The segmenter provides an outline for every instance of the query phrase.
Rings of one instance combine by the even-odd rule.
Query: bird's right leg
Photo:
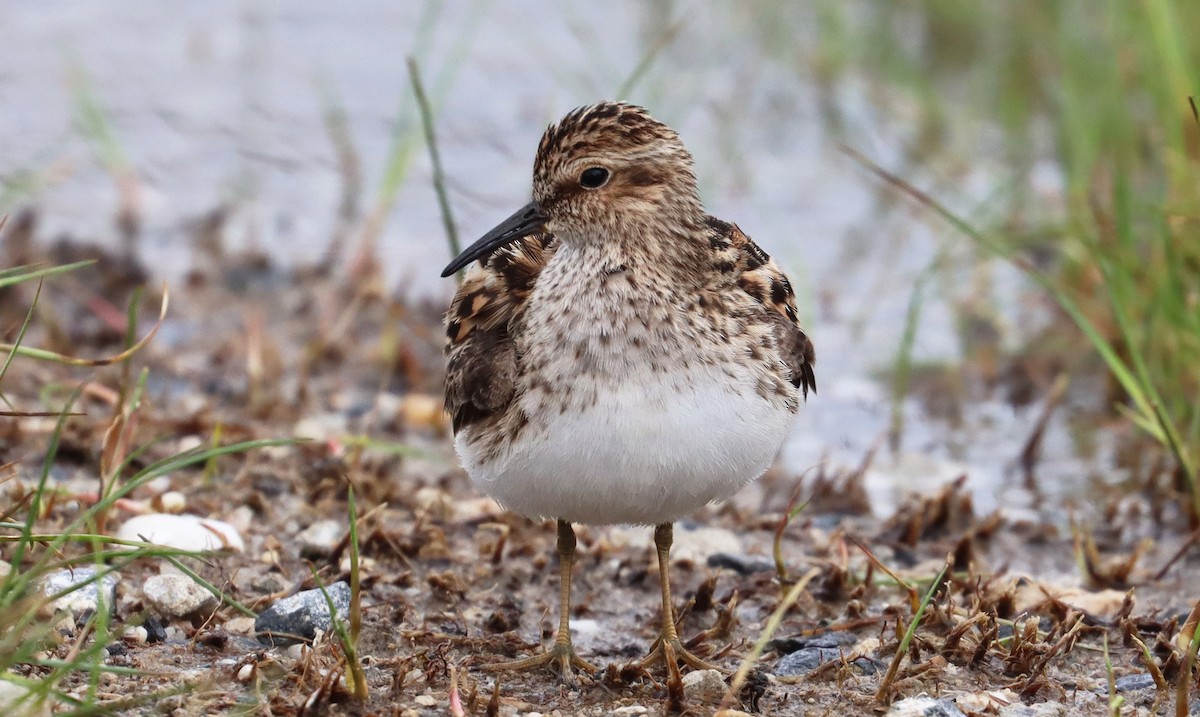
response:
[[[574,669],[579,669],[591,674],[598,671],[597,667],[577,656],[571,642],[569,625],[571,580],[576,544],[576,538],[571,524],[567,521],[559,519],[557,549],[560,562],[560,622],[554,645],[549,649],[531,657],[519,660],[483,665],[482,669],[489,671],[521,671],[533,669],[547,664],[556,665],[564,682],[571,684],[575,683]]]

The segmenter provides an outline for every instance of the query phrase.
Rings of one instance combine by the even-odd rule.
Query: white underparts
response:
[[[476,486],[509,509],[529,517],[553,517],[586,524],[653,524],[676,520],[715,500],[726,498],[767,469],[782,444],[795,416],[777,401],[768,400],[756,392],[750,370],[733,382],[727,375],[693,376],[681,383],[630,379],[598,394],[595,403],[583,411],[568,410],[529,427],[519,440],[486,463],[472,446],[469,428],[458,436],[455,447]]]

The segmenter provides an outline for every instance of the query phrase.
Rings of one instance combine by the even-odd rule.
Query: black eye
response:
[[[585,170],[581,173],[579,181],[581,186],[587,189],[595,189],[601,187],[608,181],[610,174],[607,169],[600,167],[592,167]]]

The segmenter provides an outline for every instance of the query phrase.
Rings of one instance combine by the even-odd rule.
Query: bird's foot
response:
[[[660,636],[655,642],[650,653],[638,663],[638,667],[645,669],[656,663],[662,663],[667,666],[669,674],[674,674],[677,670],[679,660],[691,668],[697,670],[711,669],[723,672],[728,672],[718,666],[707,662],[684,647],[678,637],[666,637]]]
[[[551,648],[533,656],[518,660],[482,665],[481,669],[491,672],[510,671],[529,671],[547,665],[557,667],[561,680],[566,684],[573,686],[577,684],[575,669],[580,670],[591,675],[600,671],[597,667],[578,656],[569,642],[556,642]]]

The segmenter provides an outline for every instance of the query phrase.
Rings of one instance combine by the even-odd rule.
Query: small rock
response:
[[[496,501],[487,497],[471,499],[459,499],[454,503],[452,520],[456,523],[477,523],[493,519],[501,515],[504,511]]]
[[[1148,688],[1152,689],[1156,687],[1153,677],[1148,673],[1137,673],[1119,678],[1115,680],[1115,688],[1118,693],[1124,693]],[[1103,689],[1104,694],[1108,691],[1106,683]]]
[[[727,688],[722,675],[717,669],[696,670],[683,676],[682,681],[685,700],[691,701],[712,702],[720,701],[726,694]]]
[[[149,634],[144,626],[129,626],[123,631],[122,638],[123,639],[134,644],[145,644],[148,640]]]
[[[732,530],[715,527],[699,527],[688,529],[681,526],[674,531],[673,544],[670,557],[672,562],[690,562],[695,565],[705,565],[709,556],[717,553],[742,554],[742,544],[740,539]]]
[[[186,506],[186,497],[181,491],[167,491],[156,496],[151,500],[151,504],[154,509],[163,513],[174,514],[181,514]]]
[[[1031,705],[1016,703],[1002,707],[999,711],[999,717],[1066,717],[1070,714],[1062,703],[1056,702],[1045,702]]]
[[[332,519],[323,519],[313,523],[298,534],[297,539],[300,545],[300,556],[306,558],[320,558],[330,556],[345,534],[345,529],[340,521]]]
[[[430,695],[419,695],[414,698],[414,701],[419,705],[427,707],[436,707],[438,703],[438,699]]]
[[[339,413],[325,413],[307,416],[296,423],[293,429],[293,435],[297,438],[307,438],[314,441],[323,442],[339,438],[348,432],[348,419],[346,415]]]
[[[148,642],[153,643],[158,643],[165,642],[167,638],[166,630],[161,620],[153,616],[149,616],[145,621],[143,626],[146,628]]]
[[[725,710],[720,710],[714,713],[713,717],[754,717],[753,715],[739,710],[731,709],[723,709]]]
[[[255,626],[259,641],[268,645],[289,645],[301,640],[312,640],[318,630],[328,632],[332,626],[329,605],[323,592],[319,588],[301,592],[277,601],[258,616]],[[339,618],[343,618],[349,610],[351,595],[350,585],[343,581],[328,585],[326,589]]]
[[[753,556],[719,552],[708,555],[707,566],[713,568],[725,568],[733,570],[742,575],[748,575],[775,571],[776,567],[773,561],[762,556]]]
[[[75,589],[53,601],[53,609],[69,611],[73,617],[77,621],[96,610],[100,601],[100,592],[99,585],[103,585],[106,605],[110,613],[114,606],[118,579],[115,574],[109,573],[96,580],[97,570],[92,567],[79,567],[72,569],[63,569],[48,574],[39,581],[39,589],[45,596],[51,596],[74,587]]]
[[[940,700],[925,696],[919,696],[898,701],[892,705],[891,709],[886,713],[887,717],[965,717],[964,713],[958,708],[952,700]]]
[[[44,702],[39,702],[36,696],[30,695],[30,690],[22,685],[0,679],[0,711],[11,717],[47,717],[52,713],[49,704]]]
[[[801,637],[788,637],[772,639],[768,644],[769,649],[785,654],[808,648],[829,648],[836,649],[840,647],[846,647],[855,644],[857,638],[852,634],[845,632],[830,632],[825,634]]]
[[[231,618],[224,623],[224,629],[232,635],[250,635],[254,633],[254,628],[255,618],[243,615],[237,617]]]
[[[115,536],[120,540],[135,541],[145,540],[154,544],[194,552],[207,552],[226,551],[240,552],[244,551],[244,542],[234,527],[224,521],[202,518],[192,515],[176,515],[164,513],[154,513],[132,517],[123,523]]]
[[[446,430],[449,426],[449,418],[445,411],[443,398],[429,394],[410,393],[400,398],[397,417],[405,427],[414,428],[428,428],[438,430]]]
[[[6,578],[11,571],[11,565],[6,561],[0,559],[0,579]]]
[[[150,577],[143,585],[142,592],[146,600],[153,609],[162,616],[180,618],[212,610],[219,605],[218,597],[188,577],[175,574],[163,574]]]
[[[616,717],[630,717],[647,714],[649,710],[645,707],[640,705],[631,705],[613,709],[612,714]]]
[[[255,672],[253,664],[247,663],[240,667],[236,676],[237,681],[244,683],[249,682],[252,678]]]
[[[775,674],[779,676],[793,676],[807,674],[826,662],[837,660],[842,656],[842,652],[839,648],[819,647],[807,647],[785,655],[776,663]]]
[[[865,643],[856,648],[852,648],[856,638],[851,633],[833,632],[824,635],[798,638],[782,638],[773,640],[768,644],[769,648],[785,654],[776,663],[775,674],[779,676],[793,676],[806,674],[825,663],[855,654],[849,662],[863,674],[875,674],[879,669],[881,663],[866,655],[870,650],[864,649]]]

